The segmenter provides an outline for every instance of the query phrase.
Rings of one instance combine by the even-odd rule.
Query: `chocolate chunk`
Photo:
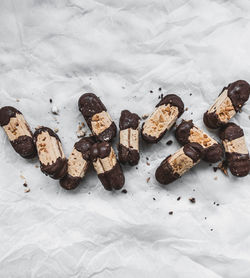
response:
[[[110,117],[110,116],[107,112],[106,108],[99,98],[94,94],[90,93],[86,93],[81,96],[78,102],[79,109],[86,121],[93,134],[96,136],[97,140],[102,141],[106,141],[108,142],[112,140],[116,135],[116,133],[117,129],[115,124]]]
[[[54,179],[62,179],[67,173],[67,160],[63,152],[61,142],[58,136],[54,131],[47,127],[40,127],[35,131],[34,136],[34,140],[37,149],[40,162],[40,166],[41,170],[44,174],[49,176]]]
[[[3,128],[8,137],[9,140],[15,151],[24,158],[28,159],[36,157],[36,149],[33,140],[33,135],[28,125],[21,112],[14,108],[15,107],[7,106],[0,109],[0,124]]]
[[[171,94],[166,96],[156,105],[156,109],[144,123],[142,127],[142,137],[146,142],[151,143],[156,143],[160,141],[165,134],[175,123],[178,117],[180,117],[184,110],[184,104],[179,96]]]
[[[125,182],[125,179],[121,168],[119,163],[116,158],[116,156],[113,149],[109,143],[105,142],[100,142],[102,143],[95,143],[91,148],[91,159],[93,163],[93,165],[97,173],[99,178],[103,185],[105,189],[110,191],[114,189],[114,190],[118,190],[122,188]]]
[[[120,142],[118,145],[118,153],[119,161],[124,164],[128,163],[132,166],[137,165],[139,161],[140,156],[139,155],[139,121],[140,119],[138,115],[134,113],[132,113],[127,110],[122,110],[119,124],[120,130]]]
[[[213,163],[217,162],[221,160],[223,156],[223,149],[221,145],[207,134],[194,125],[192,120],[187,121],[183,120],[180,125],[176,128],[175,135],[176,138],[180,144],[184,145],[188,143],[192,143],[192,142],[200,144],[200,145],[203,149],[203,160],[207,161],[208,162]]]

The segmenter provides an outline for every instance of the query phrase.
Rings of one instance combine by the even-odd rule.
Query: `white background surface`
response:
[[[137,0],[117,1],[113,0],[31,1],[16,1],[0,0],[0,106],[12,105],[21,111],[33,129],[40,124],[58,129],[67,157],[77,139],[76,134],[78,123],[84,121],[78,110],[77,101],[82,93],[93,92],[100,96],[117,125],[121,109],[128,109],[141,115],[152,112],[160,93],[175,93],[181,96],[188,110],[181,118],[194,120],[195,124],[203,128],[202,115],[228,83],[240,79],[250,80],[249,52],[250,48],[250,1],[222,1]],[[105,191],[94,172],[90,172],[77,190],[70,192],[61,189],[58,183],[42,174],[37,167],[38,160],[27,161],[18,156],[12,149],[3,131],[0,131],[0,277],[36,277],[51,278],[106,277],[233,278],[250,278],[250,176],[240,179],[225,176],[219,171],[215,172],[205,162],[201,163],[178,181],[165,188],[159,187],[154,177],[155,169],[162,159],[179,148],[171,130],[156,146],[141,145],[141,159],[138,169],[124,166],[127,194]],[[244,129],[249,148],[250,129],[249,124],[250,107],[249,102],[233,120]],[[60,111],[58,117],[51,114],[50,97]],[[30,189],[30,193],[25,193],[24,182],[20,175],[24,176]],[[166,142],[171,139],[175,142],[170,146],[166,146]],[[192,197],[196,198],[195,205],[188,200]],[[148,156],[150,165],[145,164]]]

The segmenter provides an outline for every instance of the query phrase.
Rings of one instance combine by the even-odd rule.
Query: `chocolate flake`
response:
[[[174,141],[170,140],[166,142],[166,145],[171,145],[173,142]]]
[[[196,203],[196,199],[193,197],[188,199],[190,200],[189,201],[192,203]]]
[[[178,202],[181,198],[180,195],[177,199]]]
[[[124,188],[121,192],[125,194],[127,194],[127,190],[125,189]]]
[[[173,211],[169,211],[169,215],[173,215]]]

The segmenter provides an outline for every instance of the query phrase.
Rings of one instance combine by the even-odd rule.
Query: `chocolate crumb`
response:
[[[52,99],[50,97],[49,102],[52,103]]]
[[[147,181],[147,184],[150,180],[150,177],[148,177],[146,181]]]
[[[143,120],[147,119],[149,115],[148,114],[144,114],[142,117]]]
[[[121,192],[125,194],[127,194],[127,190],[125,189],[124,188]]]
[[[227,166],[228,167],[226,160],[225,160],[221,162],[220,162],[217,167],[219,169],[227,176],[228,176]]]
[[[146,160],[149,160],[148,156],[147,158],[146,156]]]
[[[188,111],[188,107],[187,108],[186,106],[185,111]]]
[[[192,96],[192,93],[191,93],[188,95]]]
[[[136,170],[138,170],[138,167],[136,167]]]
[[[217,203],[216,206],[219,206],[219,203]]]
[[[23,186],[26,187],[29,185],[25,182],[24,184],[23,182]]]
[[[152,89],[151,91],[150,89],[150,93],[153,93]]]
[[[218,168],[219,167],[213,167],[214,172],[216,172]]]
[[[161,101],[163,98],[163,94],[161,94],[160,98],[161,96]]]
[[[203,218],[206,220],[207,218],[208,217]]]
[[[171,145],[173,142],[174,141],[170,140],[166,142],[166,145]]]
[[[169,215],[173,215],[173,211],[169,211]]]
[[[196,201],[197,200],[193,197],[188,200],[192,203],[195,203]]]
[[[150,166],[150,163],[148,162],[146,162],[147,166]]]
[[[153,196],[153,200],[155,201],[156,200]]]
[[[181,198],[180,195],[177,199],[178,202]]]
[[[213,229],[210,229],[210,231],[213,231]]]
[[[157,90],[161,91],[163,89],[161,87]]]

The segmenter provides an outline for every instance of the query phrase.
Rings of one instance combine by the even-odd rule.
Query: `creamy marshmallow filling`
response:
[[[112,120],[110,116],[106,111],[102,111],[101,113],[96,113],[98,114],[93,115],[91,120],[92,130],[94,134],[98,135],[108,128],[109,128],[112,123]]]
[[[134,150],[139,150],[139,133],[138,129],[137,129],[127,128],[129,129],[121,130],[120,133],[120,144],[121,144],[127,148],[136,149]]]
[[[170,129],[172,126],[176,121],[178,117],[178,108],[175,106],[170,106],[170,104],[166,105],[162,105],[156,108],[156,109],[151,115],[145,122],[143,128],[143,133],[157,138],[166,130]]]
[[[202,147],[207,148],[217,143],[216,141],[201,130],[198,128],[194,126],[191,130],[190,128],[190,134],[188,138],[189,142],[193,143],[191,142],[199,143]]]
[[[68,174],[74,177],[80,177],[80,178],[84,177],[84,176],[86,172],[88,163],[87,162],[85,159],[83,159],[82,153],[78,151],[74,148],[72,152],[69,157],[68,162]]]
[[[231,153],[248,154],[248,150],[246,144],[244,136],[240,137],[231,141],[225,140],[223,140],[223,144],[226,152]]]
[[[182,148],[168,158],[168,161],[172,168],[174,173],[176,173],[180,175],[180,176],[182,175],[196,164],[200,161],[194,163],[193,160],[184,153],[183,148]]]
[[[114,152],[113,148],[111,148],[111,152],[110,152],[109,156],[106,157],[102,159],[100,158],[96,158],[98,159],[94,162],[93,163],[95,169],[97,173],[97,174],[101,174],[106,172],[110,170],[115,166],[117,162],[115,153]]]
[[[16,114],[16,116],[11,118],[8,124],[4,126],[3,127],[10,141],[13,141],[17,139],[21,136],[27,136],[32,137],[31,133],[28,127],[27,123],[24,118],[22,114]]]
[[[57,140],[54,136],[50,136],[48,132],[44,132],[44,131],[37,136],[37,140],[36,145],[38,152],[40,162],[45,165],[51,165],[56,162],[56,161],[59,157],[64,158],[65,158],[65,156],[63,152],[61,142]]]
[[[214,104],[208,111],[208,113],[212,113],[215,112],[220,120],[221,121],[226,123],[227,122],[236,114],[236,112],[230,99],[227,94],[228,92],[228,90],[224,90],[221,95],[217,98],[215,103]]]

